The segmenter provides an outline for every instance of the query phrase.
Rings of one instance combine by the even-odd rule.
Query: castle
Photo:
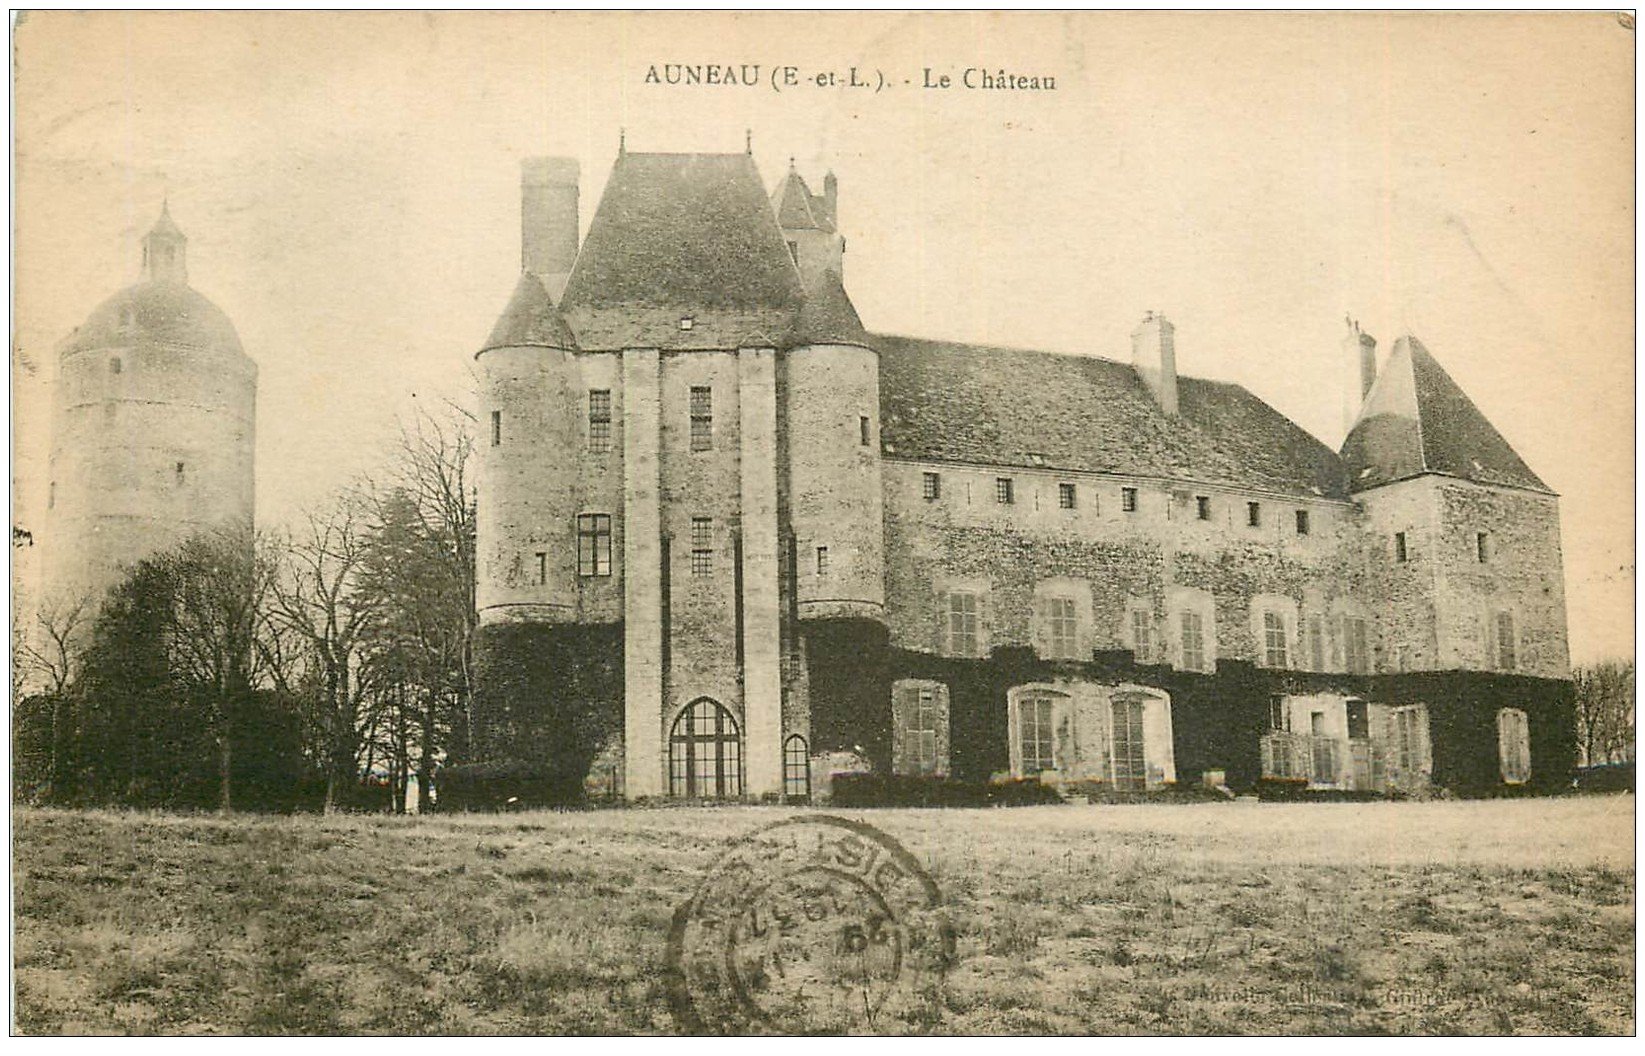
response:
[[[97,601],[138,561],[177,545],[196,532],[224,526],[250,526],[253,520],[256,365],[245,353],[232,323],[220,309],[188,284],[186,238],[163,205],[160,217],[142,241],[141,280],[106,299],[58,346],[59,366],[54,395],[47,507],[46,582],[54,593]]]
[[[1342,354],[1354,377],[1351,433],[1336,453],[1242,387],[1178,374],[1172,323],[1151,313],[1132,332],[1129,362],[869,333],[846,295],[836,178],[815,193],[792,168],[769,195],[750,155],[622,152],[580,246],[576,161],[528,160],[522,189],[522,277],[482,351],[475,736],[480,757],[542,767],[568,796],[592,788],[630,798],[818,799],[836,774],[865,771],[977,782],[1029,778],[1073,789],[1155,790],[1182,781],[1393,793],[1442,788],[1474,794],[1558,785],[1573,764],[1574,739],[1557,500],[1415,337],[1400,338],[1379,370],[1374,340],[1351,325]]]

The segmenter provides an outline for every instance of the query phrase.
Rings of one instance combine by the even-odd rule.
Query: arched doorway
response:
[[[741,796],[741,765],[739,732],[735,719],[722,705],[708,698],[699,698],[682,711],[675,720],[670,737],[670,791],[672,796],[685,797],[737,798]]]

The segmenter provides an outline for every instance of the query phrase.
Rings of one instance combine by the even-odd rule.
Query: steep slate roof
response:
[[[530,272],[523,272],[508,304],[481,349],[526,346],[544,346],[566,349],[576,348],[575,339],[541,281]]]
[[[801,299],[800,279],[751,155],[743,154],[654,154],[629,152],[619,155],[569,279],[561,307],[583,348],[660,347],[735,347],[735,342],[753,332],[788,333]],[[693,316],[692,329],[682,332],[678,323],[683,316]]]
[[[843,286],[841,276],[833,270],[825,270],[807,292],[795,323],[792,343],[840,343],[869,345],[869,338],[857,312]]]
[[[1010,466],[1036,466],[1187,480],[1310,497],[1345,498],[1349,489],[1339,460],[1330,449],[1241,386],[1179,376],[1179,417],[1165,415],[1130,365],[1105,359],[873,334],[869,342],[880,351],[882,441],[895,456]]]
[[[1352,489],[1358,491],[1431,471],[1483,483],[1549,491],[1417,338],[1410,336],[1399,339],[1366,399],[1360,418],[1344,442],[1342,454]]]
[[[791,168],[783,181],[773,193],[772,201],[780,226],[785,229],[814,229],[832,233],[834,229],[833,219],[830,215],[825,197],[811,194],[808,186],[798,172]]]

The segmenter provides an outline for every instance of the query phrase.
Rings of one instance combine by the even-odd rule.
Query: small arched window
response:
[[[810,797],[810,779],[808,746],[805,738],[797,733],[787,738],[784,744],[784,789],[786,798],[791,802],[808,802]]]

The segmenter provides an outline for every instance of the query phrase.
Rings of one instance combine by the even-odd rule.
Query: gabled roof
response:
[[[1090,357],[875,335],[868,340],[880,353],[882,439],[889,455],[1021,467],[1038,466],[1192,481],[1313,498],[1346,499],[1348,488],[1337,454],[1241,386],[1179,376],[1179,416],[1165,415],[1130,364]]]
[[[1358,491],[1425,473],[1441,473],[1481,483],[1550,491],[1418,340],[1409,336],[1399,339],[1370,391],[1356,423],[1343,444],[1342,455],[1352,488]]]
[[[577,348],[575,339],[541,281],[532,272],[523,272],[508,303],[481,350],[525,346],[542,346],[566,349]]]
[[[583,349],[732,347],[748,333],[788,333],[801,300],[800,276],[788,251],[752,157],[746,154],[659,154],[627,152],[619,155],[567,284],[560,307]]]
[[[834,233],[834,223],[825,198],[811,193],[808,186],[796,170],[791,168],[784,179],[773,193],[772,201],[779,224],[784,230],[799,230],[812,229]]]

